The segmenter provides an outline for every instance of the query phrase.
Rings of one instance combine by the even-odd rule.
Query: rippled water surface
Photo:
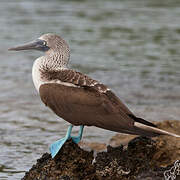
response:
[[[50,1],[38,0],[31,1],[9,0],[2,0],[0,3],[0,117],[0,179],[19,179],[23,177],[25,171],[27,171],[44,152],[48,151],[48,145],[65,134],[68,124],[63,120],[56,116],[42,104],[38,95],[33,85],[31,77],[31,70],[33,62],[42,53],[38,52],[8,52],[6,48],[35,39],[44,33],[50,32],[54,32],[62,36],[69,44],[71,48],[71,67],[88,75],[108,85],[131,109],[137,115],[149,120],[180,119],[180,6],[179,1],[171,0],[172,1],[154,0],[149,1],[137,0],[122,1],[114,0],[78,0],[61,1],[59,0]],[[85,129],[83,140],[88,141],[107,142],[113,134],[112,132],[90,127]]]

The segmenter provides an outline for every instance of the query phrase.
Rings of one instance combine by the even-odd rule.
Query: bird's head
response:
[[[23,45],[7,49],[11,51],[29,50],[37,50],[45,52],[49,54],[50,53],[62,52],[64,51],[68,53],[69,53],[69,48],[67,44],[60,36],[50,33],[43,35],[34,41],[31,42]]]
[[[51,33],[49,33],[43,35],[34,41],[31,42],[23,45],[7,49],[11,51],[29,50],[37,50],[45,52],[47,57],[49,57],[46,59],[51,59],[52,62],[61,64],[61,66],[66,66],[68,63],[70,55],[70,52],[68,44],[59,36]]]

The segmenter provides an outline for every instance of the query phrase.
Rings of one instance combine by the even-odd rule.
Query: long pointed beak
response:
[[[49,47],[45,45],[47,44],[43,42],[46,42],[40,39],[37,40],[32,42],[19,46],[7,49],[10,51],[14,51],[27,50],[35,50],[46,51],[50,48]]]
[[[11,48],[10,48],[7,50],[14,51],[27,50],[32,49],[36,49],[37,45],[37,44],[36,40],[35,42],[33,42],[19,46]]]

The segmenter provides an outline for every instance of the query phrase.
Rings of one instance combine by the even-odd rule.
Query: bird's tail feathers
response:
[[[142,135],[152,137],[162,135],[167,135],[180,138],[180,135],[178,135],[173,133],[167,132],[169,131],[162,130],[158,128],[142,124],[143,123],[135,122],[134,125],[135,129],[138,134],[139,135],[144,136]]]

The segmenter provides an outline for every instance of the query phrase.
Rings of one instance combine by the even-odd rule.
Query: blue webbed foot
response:
[[[71,135],[72,127],[74,126],[70,125],[68,129],[65,137],[57,141],[52,144],[51,143],[50,149],[51,155],[53,159],[58,153],[66,141],[72,138],[73,142],[75,143],[79,143],[82,137],[83,130],[84,126],[80,126],[80,130],[79,131],[78,136],[75,136],[71,137]]]
[[[50,149],[51,155],[53,159],[57,154],[61,148],[67,140],[68,139],[64,137],[64,138],[61,139],[57,141],[52,144],[51,144]]]
[[[50,150],[52,158],[54,158],[62,147],[67,140],[71,138],[70,133],[71,135],[72,127],[74,126],[70,125],[68,128],[67,132],[65,137],[57,141],[52,144],[51,143]]]

